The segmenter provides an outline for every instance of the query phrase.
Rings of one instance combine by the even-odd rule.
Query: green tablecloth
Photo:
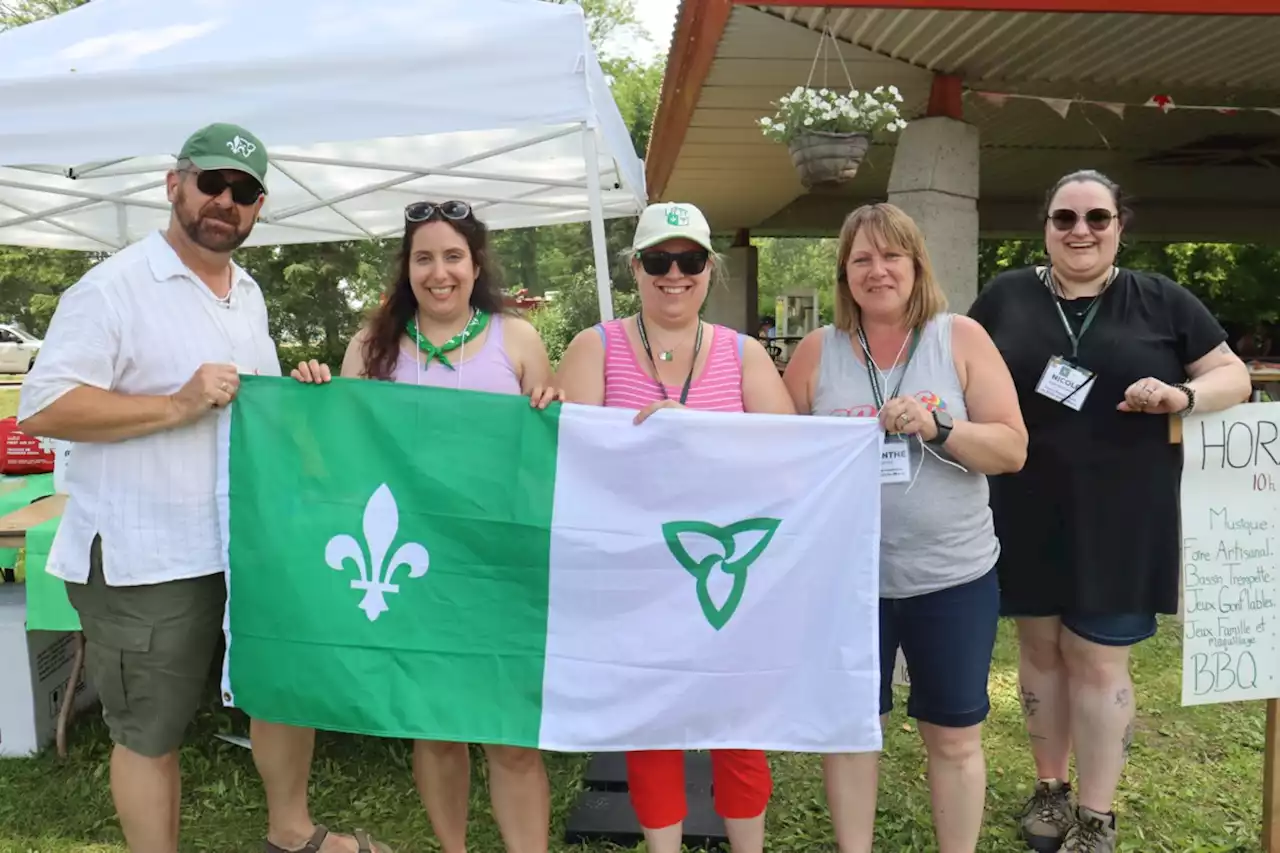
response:
[[[37,474],[24,476],[0,476],[0,516],[13,512],[40,498],[53,494],[53,474]],[[19,548],[0,548],[0,569],[11,569],[15,567]]]
[[[27,532],[25,561],[26,581],[27,630],[77,631],[81,628],[78,615],[69,602],[63,581],[46,573],[45,569],[54,537],[61,519],[57,516],[32,528]]]

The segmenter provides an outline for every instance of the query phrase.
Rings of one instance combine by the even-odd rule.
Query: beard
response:
[[[236,208],[222,209],[210,201],[193,216],[189,215],[186,194],[184,188],[179,190],[177,201],[174,207],[179,223],[194,243],[212,252],[228,253],[240,247],[251,233],[253,225],[252,220],[242,231],[240,211]],[[213,223],[222,223],[229,226],[229,230]]]

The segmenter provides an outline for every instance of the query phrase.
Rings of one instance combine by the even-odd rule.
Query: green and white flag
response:
[[[522,397],[343,379],[318,387],[283,378],[246,376],[223,428],[221,492],[229,572],[223,700],[262,720],[368,735],[527,746],[559,751],[736,748],[823,752],[879,749],[878,573],[881,433],[873,420],[664,411],[635,427],[633,411],[557,404],[538,412]]]

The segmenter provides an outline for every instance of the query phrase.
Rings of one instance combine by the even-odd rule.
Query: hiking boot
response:
[[[1060,780],[1038,781],[1034,792],[1021,813],[1021,836],[1029,848],[1040,853],[1058,853],[1070,829],[1076,823],[1076,812],[1071,800],[1070,784]]]
[[[1065,841],[1061,849],[1062,853],[1115,853],[1117,837],[1114,814],[1098,813],[1084,807],[1079,807],[1076,822],[1068,831]]]

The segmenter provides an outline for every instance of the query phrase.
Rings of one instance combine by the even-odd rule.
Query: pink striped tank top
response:
[[[694,377],[685,405],[689,408],[707,411],[743,412],[742,385],[742,352],[744,337],[733,330],[716,324],[709,324],[710,337],[704,334],[704,345],[711,344],[702,372]],[[621,318],[595,325],[605,346],[605,406],[639,409],[664,398],[656,382],[642,367],[628,339]],[[669,399],[679,401],[683,386],[683,382],[676,385],[665,385]]]

